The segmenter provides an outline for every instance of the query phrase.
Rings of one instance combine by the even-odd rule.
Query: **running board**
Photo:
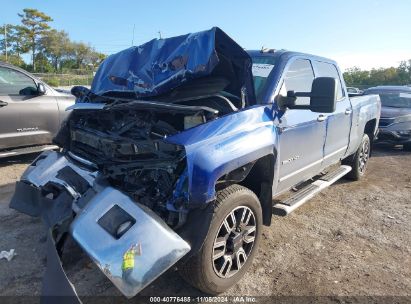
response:
[[[41,152],[45,151],[58,149],[59,147],[55,145],[41,145],[39,146],[35,146],[20,148],[18,148],[11,150],[0,151],[0,158],[8,157],[13,156],[32,153]]]
[[[277,215],[284,216],[288,215],[296,209],[301,206],[318,193],[332,184],[352,170],[351,166],[342,165],[337,169],[328,173],[312,183],[299,190],[294,194],[290,197],[284,201],[279,202],[273,205],[273,213]]]

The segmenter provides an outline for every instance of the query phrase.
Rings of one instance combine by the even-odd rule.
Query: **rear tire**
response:
[[[182,277],[191,285],[206,293],[214,295],[223,292],[238,282],[243,276],[252,263],[259,244],[262,227],[262,209],[259,201],[257,197],[251,190],[239,185],[231,185],[217,193],[214,214],[209,230],[201,250],[180,267],[179,271]]]
[[[346,176],[346,178],[357,181],[361,179],[365,174],[368,162],[370,156],[371,146],[370,140],[368,135],[364,133],[361,143],[358,148],[356,152],[353,156],[349,157],[341,162],[345,165],[348,165],[352,167],[352,169]]]

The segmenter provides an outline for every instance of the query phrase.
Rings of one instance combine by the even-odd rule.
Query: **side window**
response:
[[[35,95],[37,92],[36,84],[31,78],[20,72],[4,67],[0,67],[0,95]]]
[[[316,77],[332,77],[336,79],[337,81],[337,100],[339,100],[344,97],[344,93],[342,89],[341,80],[339,74],[335,65],[328,63],[315,61],[316,73]]]
[[[281,88],[280,94],[284,96],[286,95],[288,91],[292,90],[296,92],[311,92],[312,83],[314,79],[314,75],[312,67],[310,61],[305,59],[297,59],[290,65],[286,73],[284,78],[284,82]],[[310,105],[310,97],[298,97],[296,101],[296,105]]]

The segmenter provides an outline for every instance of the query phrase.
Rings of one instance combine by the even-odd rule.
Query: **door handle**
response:
[[[352,110],[348,108],[345,110],[345,115],[348,115],[352,113]]]
[[[321,114],[317,117],[317,121],[321,122],[325,120],[327,117],[325,115]]]
[[[3,107],[8,105],[8,103],[0,100],[0,107]]]

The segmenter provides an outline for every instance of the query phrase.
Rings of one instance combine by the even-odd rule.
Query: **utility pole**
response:
[[[7,44],[7,26],[5,23],[4,28],[4,38],[5,36],[4,40],[5,54],[5,59],[7,63],[8,59]]]

